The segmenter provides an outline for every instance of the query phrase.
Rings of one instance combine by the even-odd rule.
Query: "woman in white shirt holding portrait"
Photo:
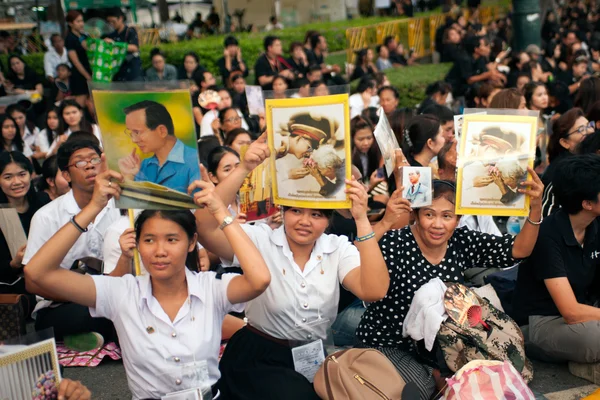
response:
[[[186,268],[186,257],[197,248],[195,217],[188,211],[162,211],[148,210],[141,213],[136,222],[136,237],[137,247],[148,274],[140,277],[129,275],[118,277],[81,275],[58,267],[71,247],[112,197],[118,198],[121,190],[118,183],[124,178],[114,171],[107,171],[97,176],[92,201],[42,247],[25,268],[26,279],[33,282],[51,296],[88,306],[92,316],[111,318],[117,331],[126,369],[129,386],[134,399],[158,399],[167,394],[189,389],[214,386],[220,376],[217,365],[221,336],[221,324],[228,311],[242,311],[244,302],[251,300],[264,291],[270,282],[270,274],[261,255],[239,225],[230,219],[226,207],[214,192],[214,186],[208,179],[206,170],[202,169],[203,181],[196,181],[191,187],[202,189],[196,203],[211,212],[239,259],[244,275],[228,274],[217,280],[212,272],[193,273]],[[124,251],[121,261],[131,266],[131,252]],[[194,380],[189,376],[201,376],[200,380]],[[218,399],[218,392],[213,388],[213,395]]]
[[[351,214],[356,221],[358,238],[355,246],[344,236],[325,234],[333,210],[327,210],[287,207],[282,210],[284,225],[274,230],[265,224],[255,225],[244,224],[243,228],[262,254],[271,273],[271,284],[263,294],[247,304],[246,311],[248,325],[237,332],[230,340],[220,364],[222,376],[219,387],[227,399],[318,399],[311,382],[303,375],[295,371],[290,341],[327,341],[327,332],[337,316],[340,283],[363,301],[376,301],[386,293],[389,282],[389,274],[367,215],[367,190],[355,180],[350,180],[347,192],[352,202]],[[269,155],[265,133],[247,151],[241,164],[217,186],[216,190],[226,203],[234,199],[245,177]],[[199,238],[208,251],[215,253],[225,262],[239,263],[232,248],[206,210],[198,209],[195,214],[202,229],[198,231]]]

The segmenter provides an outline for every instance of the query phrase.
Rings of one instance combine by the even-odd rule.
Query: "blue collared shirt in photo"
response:
[[[178,139],[169,154],[165,163],[160,167],[158,159],[155,155],[142,161],[140,170],[135,177],[135,181],[147,181],[161,185],[180,192],[186,193],[190,184],[196,180],[200,180],[200,172],[197,151],[193,148],[185,145]]]

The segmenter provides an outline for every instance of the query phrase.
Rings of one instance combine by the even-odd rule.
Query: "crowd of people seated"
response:
[[[412,340],[402,336],[402,326],[416,291],[433,278],[480,287],[488,275],[513,271],[515,278],[504,310],[522,327],[529,357],[555,362],[569,362],[571,373],[596,382],[600,366],[598,289],[600,284],[598,236],[600,209],[600,99],[598,14],[595,3],[569,2],[544,16],[541,47],[529,46],[523,53],[506,49],[512,39],[510,17],[483,25],[460,16],[448,19],[436,34],[436,49],[442,60],[453,64],[445,80],[431,83],[417,106],[400,108],[402,94],[384,74],[389,68],[409,68],[419,60],[393,37],[384,38],[379,47],[359,50],[352,72],[327,64],[327,39],[317,32],[308,32],[303,43],[291,43],[287,59],[278,36],[265,36],[264,52],[252,66],[243,59],[243,43],[233,36],[225,37],[218,77],[203,67],[196,53],[185,54],[180,65],[170,65],[158,48],[152,52],[152,67],[142,72],[137,33],[126,25],[120,9],[107,16],[115,31],[105,39],[128,43],[128,57],[115,79],[119,81],[189,80],[202,174],[189,188],[199,209],[193,211],[138,211],[134,228],[115,205],[123,175],[107,168],[102,139],[87,86],[91,71],[83,41],[83,17],[73,10],[66,17],[69,28],[66,38],[54,34],[44,61],[45,77],[36,76],[19,55],[11,55],[3,77],[5,96],[34,91],[44,96],[44,83],[58,88],[48,102],[9,105],[0,117],[0,202],[16,209],[28,241],[12,258],[5,235],[0,235],[0,293],[25,294],[38,331],[52,327],[56,339],[76,348],[116,341],[121,346],[130,391],[134,399],[157,399],[178,389],[180,368],[204,359],[206,376],[214,395],[222,399],[318,399],[312,384],[294,368],[290,345],[303,337],[302,327],[308,323],[325,338],[330,330],[336,346],[377,349],[389,359],[404,380],[417,385],[420,399],[429,399],[445,385],[441,371],[421,359]],[[236,196],[247,175],[269,157],[264,116],[250,114],[245,85],[260,85],[266,98],[310,97],[331,94],[351,81],[357,81],[349,100],[352,176],[345,189],[352,204],[348,211],[284,207],[262,223],[247,223]],[[499,218],[455,213],[457,154],[454,119],[463,107],[539,111],[536,163],[516,190],[530,198],[530,212],[517,236],[510,235]],[[433,168],[432,205],[413,209],[395,179],[387,174],[374,134],[382,109],[406,157],[407,165]],[[200,98],[211,90],[220,97],[217,109],[203,109]],[[133,250],[137,249],[147,274],[134,277]],[[229,340],[219,360],[220,340]],[[66,380],[72,392],[86,390]],[[253,69],[255,82],[245,81]]]

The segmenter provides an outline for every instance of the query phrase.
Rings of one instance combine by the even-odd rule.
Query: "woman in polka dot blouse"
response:
[[[455,185],[445,181],[433,181],[433,205],[414,210],[415,224],[399,230],[392,230],[386,233],[379,243],[390,274],[390,286],[384,299],[370,304],[361,321],[356,333],[359,347],[376,348],[385,354],[396,367],[405,380],[415,382],[419,387],[422,399],[429,399],[438,385],[438,391],[444,384],[434,378],[434,370],[429,366],[420,364],[415,355],[412,339],[402,337],[402,326],[415,292],[424,284],[437,277],[446,282],[464,282],[463,272],[468,268],[479,267],[509,267],[515,264],[515,260],[529,257],[536,242],[541,218],[541,200],[543,185],[533,170],[528,168],[533,179],[522,183],[520,191],[531,198],[530,216],[519,235],[499,237],[457,227],[460,217],[455,214]],[[435,376],[439,376],[439,371],[435,371]]]

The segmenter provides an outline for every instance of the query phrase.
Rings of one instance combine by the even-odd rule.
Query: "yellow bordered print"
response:
[[[512,206],[504,204],[496,204],[488,206],[475,207],[464,204],[466,202],[463,189],[472,187],[464,184],[475,186],[475,182],[465,182],[465,167],[475,162],[486,163],[495,163],[516,160],[523,169],[527,166],[533,168],[535,153],[537,126],[537,118],[533,116],[465,114],[461,135],[457,166],[457,179],[456,202],[455,210],[458,215],[524,216],[529,215],[530,201],[529,196],[524,196],[524,201]],[[516,135],[520,135],[521,139],[529,141],[519,149],[515,149],[509,154],[505,153],[492,156],[488,154],[474,154],[469,152],[473,145],[475,135],[480,134],[479,141],[483,136],[483,131],[474,132],[473,130],[486,125],[489,129],[504,130]],[[501,152],[513,146],[504,139],[487,135],[491,141]],[[508,131],[519,126],[519,132]],[[530,173],[526,173],[527,179],[531,179]],[[517,186],[515,190],[521,188]],[[499,198],[496,202],[501,202]]]
[[[317,112],[319,106],[340,106],[340,115],[326,115],[339,119],[338,123],[343,123],[336,132],[343,128],[344,147],[343,147],[345,180],[351,178],[351,149],[350,126],[348,94],[291,99],[266,99],[266,118],[268,137],[268,142],[271,153],[270,164],[273,179],[272,186],[274,204],[291,207],[326,209],[351,209],[351,201],[344,192],[345,200],[329,200],[325,197],[314,199],[291,198],[281,195],[277,174],[278,147],[276,148],[274,140],[279,127],[274,126],[274,117],[280,109],[289,113],[291,109],[295,110],[295,114]],[[341,190],[348,186],[344,183]]]
[[[4,354],[0,354],[0,374],[6,373],[11,377],[11,371],[3,371],[3,369],[14,367],[18,371],[13,373],[15,379],[24,379],[28,381],[19,382],[27,387],[23,387],[17,382],[13,381],[10,388],[2,388],[13,392],[13,390],[21,391],[26,390],[29,395],[34,388],[35,381],[42,374],[47,372],[40,361],[35,358],[46,355],[50,360],[51,367],[57,380],[57,387],[60,382],[61,378],[55,340],[52,338],[27,346],[21,350],[17,350]],[[25,362],[25,366],[17,364]],[[27,369],[28,373],[23,369]]]

